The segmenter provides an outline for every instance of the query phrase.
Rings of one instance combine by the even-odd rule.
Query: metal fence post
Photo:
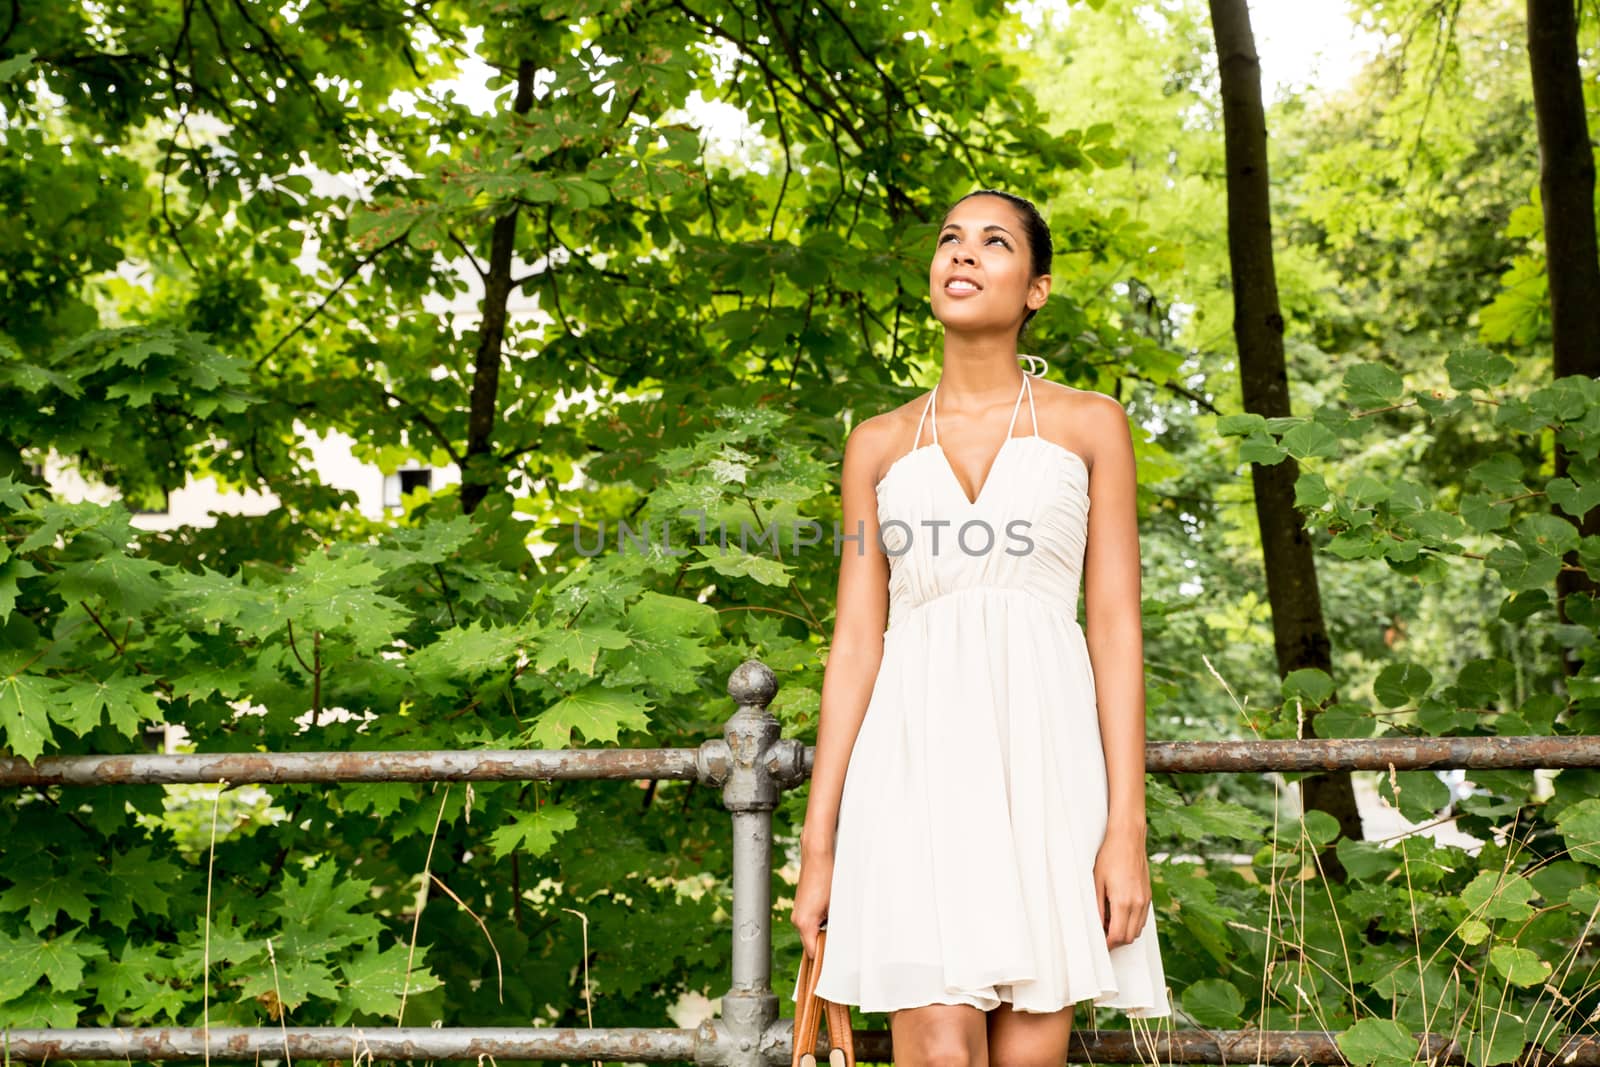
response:
[[[779,1016],[778,1000],[772,989],[771,882],[773,848],[772,819],[782,776],[774,774],[773,744],[779,740],[780,725],[767,708],[778,690],[774,673],[758,660],[747,660],[731,674],[727,689],[739,706],[723,727],[727,773],[723,785],[723,800],[732,817],[732,985],[721,999],[721,1030],[715,1043],[718,1062],[733,1067],[761,1067],[772,1053],[772,1025]],[[702,754],[709,755],[714,742],[702,747]]]

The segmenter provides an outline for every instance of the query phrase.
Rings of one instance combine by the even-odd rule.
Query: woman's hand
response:
[[[795,905],[790,920],[800,934],[806,953],[815,957],[818,930],[827,916],[830,901],[834,859],[832,850],[802,850],[801,869],[795,895]]]
[[[1095,890],[1109,949],[1131,943],[1143,930],[1151,901],[1150,879],[1143,831],[1114,828],[1108,829],[1097,855],[1094,867]]]

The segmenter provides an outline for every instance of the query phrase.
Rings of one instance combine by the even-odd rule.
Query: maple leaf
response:
[[[592,683],[564,698],[541,713],[533,726],[523,734],[524,739],[536,747],[554,749],[570,747],[572,730],[578,729],[589,743],[615,742],[621,729],[645,730],[649,723],[648,711],[651,707],[640,694],[625,690],[610,689],[598,683]]]
[[[535,655],[534,666],[539,673],[550,673],[566,661],[575,670],[592,677],[602,650],[619,650],[628,648],[631,643],[629,635],[618,629],[608,626],[576,626],[572,627],[553,627],[538,634],[538,649]]]
[[[287,885],[279,894],[280,903],[274,910],[283,920],[282,933],[276,942],[280,966],[288,959],[324,959],[343,947],[376,937],[383,928],[376,916],[354,910],[367,902],[370,882],[341,877],[334,863],[325,861],[306,874],[300,886]]]
[[[69,601],[101,599],[125,615],[136,616],[151,610],[161,601],[165,586],[156,576],[163,571],[161,565],[150,560],[129,556],[121,548],[111,548],[86,561],[67,563],[52,579],[57,594]]]
[[[111,866],[111,885],[122,898],[130,901],[147,915],[169,915],[169,893],[165,887],[176,884],[181,876],[180,870],[165,859],[151,859],[151,846],[139,846],[113,855]]]
[[[333,1022],[342,1026],[358,1011],[383,1016],[398,1016],[403,991],[409,997],[441,987],[443,982],[422,965],[427,949],[419,945],[407,976],[409,945],[398,943],[381,952],[369,942],[360,954],[342,963],[340,968],[345,980]]]
[[[256,998],[267,1004],[274,1019],[278,1016],[278,1008],[295,1009],[313,996],[336,998],[340,992],[329,965],[316,960],[291,956],[276,948],[277,940],[265,966],[258,963],[243,973],[239,988],[241,1000]]]
[[[85,963],[107,953],[100,945],[75,943],[84,928],[80,927],[54,938],[41,938],[34,934],[24,933],[14,938],[0,932],[0,1003],[14,999],[32,988],[40,978],[45,978],[56,993],[76,993],[82,985]]]
[[[43,990],[34,990],[18,999],[0,1005],[0,1029],[14,1028],[19,1029],[70,1029],[76,1027],[81,1009],[69,999],[58,996]]]
[[[50,735],[50,724],[47,711],[54,693],[61,685],[52,679],[29,674],[12,674],[0,679],[0,732],[4,732],[5,746],[18,756],[31,761],[42,753]]]
[[[544,803],[533,811],[513,813],[511,824],[496,829],[489,838],[495,857],[500,858],[519,849],[532,855],[542,855],[551,848],[557,835],[577,826],[577,814],[573,809],[554,803]]]
[[[4,622],[14,610],[19,591],[19,581],[42,573],[26,560],[14,558],[9,558],[0,563],[0,623]]]
[[[88,922],[91,912],[90,900],[82,891],[82,883],[68,878],[59,877],[45,858],[40,856],[38,860],[19,869],[13,865],[8,873],[15,884],[0,894],[0,912],[27,911],[26,923],[35,934],[54,923],[59,913],[65,911],[69,917],[81,923]]]
[[[119,959],[113,960],[108,957],[96,963],[92,975],[96,993],[96,1003],[113,1015],[127,1006],[140,1018],[150,1018],[149,1006],[164,1001],[175,991],[165,983],[179,975],[176,961],[161,956],[155,947],[124,943]]]
[[[481,626],[469,625],[443,631],[437,638],[408,657],[406,665],[424,691],[439,694],[450,692],[455,686],[455,679],[510,668],[520,647],[529,634],[522,626],[490,627],[486,621]]]
[[[666,631],[635,630],[626,657],[619,658],[616,668],[608,677],[613,684],[648,686],[671,693],[692,692],[699,688],[700,676],[696,668],[712,663],[710,654],[702,638],[677,635]]]
[[[162,718],[155,692],[146,690],[139,679],[120,672],[107,679],[90,681],[69,681],[52,702],[52,719],[66,726],[79,736],[83,736],[99,724],[103,713],[109,716],[111,724],[126,737],[139,736],[141,722]]]
[[[279,611],[286,617],[294,620],[296,631],[305,630],[308,640],[312,631],[343,631],[355,638],[359,651],[368,651],[391,642],[409,614],[399,602],[379,592],[375,584],[383,575],[382,569],[357,551],[346,551],[337,556],[315,552],[301,561],[290,580],[276,591],[283,597]]]
[[[183,950],[177,955],[177,962],[184,973],[197,973],[207,958],[214,965],[221,961],[241,965],[265,956],[265,945],[262,939],[249,932],[248,926],[237,918],[231,905],[223,905],[216,912],[208,926],[196,929],[183,938]]]

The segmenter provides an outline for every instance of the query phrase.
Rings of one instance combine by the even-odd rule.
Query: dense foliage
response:
[[[167,723],[196,751],[695,745],[721,733],[732,667],[755,656],[778,672],[784,733],[813,739],[837,567],[828,543],[802,543],[805,519],[831,530],[846,429],[932,382],[940,337],[926,309],[926,263],[943,206],[978,184],[1018,189],[1044,204],[1057,240],[1054,296],[1029,331],[1056,378],[1117,396],[1137,424],[1153,738],[1292,737],[1314,707],[1323,735],[1596,733],[1595,603],[1551,603],[1561,567],[1600,576],[1600,549],[1571,520],[1600,501],[1600,396],[1592,379],[1551,381],[1536,172],[1516,3],[1487,1],[1443,23],[1423,1],[1361,7],[1395,42],[1344,94],[1283,97],[1270,114],[1295,418],[1241,416],[1230,340],[1215,67],[1200,3],[1083,3],[1021,44],[1018,20],[989,0],[917,6],[654,3],[194,2],[30,5],[0,36],[0,748],[13,755],[138,752]],[[451,786],[126,787],[15,792],[0,807],[0,1026],[296,1024],[671,1025],[681,997],[727,989],[729,821],[715,790],[654,782]],[[1454,1034],[1483,1065],[1579,1029],[1594,1015],[1600,774],[1473,773],[1465,800],[1429,771],[1378,775],[1378,790],[1410,820],[1449,816],[1484,845],[1339,840],[1347,882],[1321,879],[1314,861],[1333,820],[1280,802],[1291,775],[1150,778],[1154,894],[1178,1026],[1334,1029],[1355,1063],[1411,1062],[1414,1029]],[[1299,502],[1316,539],[1337,674],[1274,675],[1246,463],[1300,460]],[[414,494],[383,520],[368,519],[311,464],[310,435],[335,433],[387,471],[408,460],[460,469],[464,486]],[[275,511],[156,531],[135,512],[199,478],[276,495]],[[470,54],[491,65],[500,100],[480,114],[442,84]],[[737,106],[750,122],[736,152],[691,124],[698,99]],[[90,503],[51,489],[40,474],[61,462],[117,492],[121,503]],[[800,950],[782,914],[792,868],[774,874],[779,1002]],[[778,530],[776,544],[692,543],[700,522]],[[620,520],[671,534],[685,554],[616,548]],[[802,790],[781,799],[778,840],[792,843],[805,803]],[[1581,459],[1558,479],[1549,464],[1557,439]]]

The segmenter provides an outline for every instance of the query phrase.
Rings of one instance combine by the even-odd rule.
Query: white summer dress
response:
[[[1143,1019],[1171,1014],[1152,905],[1137,939],[1109,949],[1096,900],[1092,869],[1107,826],[1108,788],[1091,662],[1076,611],[1086,539],[1089,471],[1079,455],[1039,435],[1029,373],[1025,373],[1009,429],[976,500],[969,500],[938,441],[934,387],[922,414],[932,418],[932,443],[920,447],[921,419],[910,452],[897,459],[877,486],[880,537],[890,560],[890,604],[882,660],[843,783],[819,996],[876,1013],[942,1002],[1047,1014],[1086,999]],[[1034,423],[1032,436],[1013,436],[1024,395]]]

